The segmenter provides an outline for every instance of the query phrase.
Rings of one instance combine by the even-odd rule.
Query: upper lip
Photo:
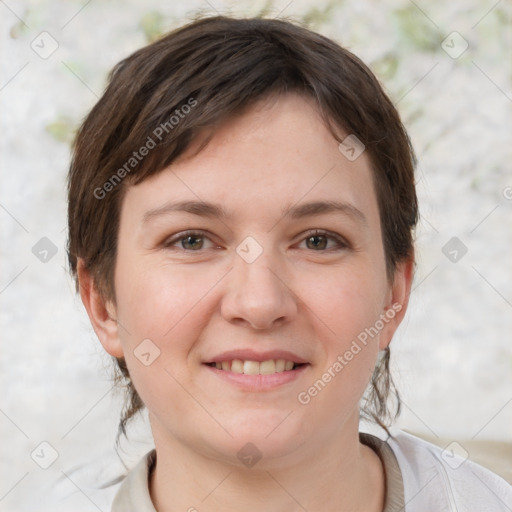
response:
[[[249,349],[237,349],[220,353],[205,361],[207,363],[219,362],[236,360],[248,360],[257,362],[261,362],[269,360],[273,360],[282,359],[293,362],[297,364],[301,364],[308,363],[308,361],[289,351],[279,350],[275,350],[259,352]]]

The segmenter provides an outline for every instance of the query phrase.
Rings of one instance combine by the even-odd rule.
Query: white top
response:
[[[404,486],[405,512],[512,512],[512,486],[500,477],[479,465],[456,454],[451,450],[445,451],[434,445],[404,432],[391,429],[393,437],[386,440],[393,451],[398,461],[402,475]]]

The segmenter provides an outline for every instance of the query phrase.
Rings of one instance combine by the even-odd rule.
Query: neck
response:
[[[379,458],[372,449],[360,443],[356,422],[356,429],[340,431],[335,439],[317,445],[308,452],[305,448],[291,461],[280,461],[241,469],[237,462],[206,457],[197,451],[173,438],[162,438],[154,433],[157,456],[157,462],[150,479],[150,493],[157,512],[187,511],[192,512],[229,512],[234,511],[255,512],[264,509],[269,512],[283,512],[311,510],[343,510],[373,512],[382,512],[385,494],[385,481],[383,468]]]

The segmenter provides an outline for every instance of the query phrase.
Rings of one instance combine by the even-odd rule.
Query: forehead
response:
[[[293,93],[258,102],[240,115],[227,120],[210,133],[208,143],[202,148],[203,140],[199,137],[183,155],[168,168],[136,185],[128,188],[125,200],[125,210],[135,213],[144,219],[153,211],[172,201],[206,201],[220,204],[224,213],[235,215],[238,219],[280,215],[292,205],[322,200],[349,204],[370,218],[378,214],[369,159],[364,153],[351,162],[339,149],[339,143],[327,128],[313,100]]]

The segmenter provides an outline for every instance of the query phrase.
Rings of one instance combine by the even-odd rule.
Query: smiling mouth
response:
[[[214,362],[206,363],[209,367],[214,367],[219,370],[240,374],[251,375],[270,375],[276,373],[281,373],[287,371],[292,371],[309,363],[302,364],[283,359],[272,360],[268,360],[260,362],[255,361],[235,359],[231,361]]]

